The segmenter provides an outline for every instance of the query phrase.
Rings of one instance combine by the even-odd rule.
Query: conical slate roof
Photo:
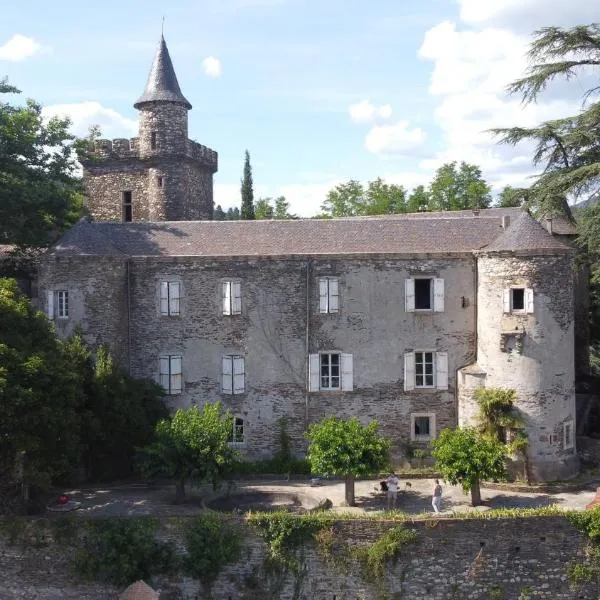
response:
[[[571,247],[552,235],[525,210],[508,226],[508,228],[491,243],[481,249],[485,252],[490,251],[519,251],[542,250],[567,250]]]
[[[136,109],[141,107],[144,103],[160,101],[180,104],[191,110],[192,107],[188,100],[184,97],[180,89],[164,37],[161,38],[148,78],[144,92],[134,105]]]

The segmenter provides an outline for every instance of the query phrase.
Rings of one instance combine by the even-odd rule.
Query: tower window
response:
[[[123,222],[132,222],[132,191],[124,191],[122,200],[123,206]]]
[[[525,290],[522,288],[511,288],[511,294],[512,296],[511,301],[512,311],[525,311]]]
[[[163,178],[162,176],[158,176],[157,178],[157,182],[158,188],[163,188]]]
[[[155,150],[157,146],[157,139],[156,132],[152,130],[150,140],[150,145],[152,150]]]

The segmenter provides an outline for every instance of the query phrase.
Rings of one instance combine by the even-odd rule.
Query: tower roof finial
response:
[[[150,71],[145,89],[142,95],[133,106],[138,109],[144,104],[151,102],[168,102],[182,105],[189,109],[193,108],[188,100],[184,97],[180,89],[164,37],[161,32],[161,39]]]

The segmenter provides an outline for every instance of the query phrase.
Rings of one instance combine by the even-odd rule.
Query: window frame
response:
[[[69,294],[68,290],[62,289],[54,291],[54,298],[55,302],[54,304],[56,313],[55,315],[56,319],[65,320],[69,318]]]
[[[414,289],[415,293],[414,298],[414,312],[432,312],[434,309],[434,278],[430,277],[414,277]],[[421,308],[417,307],[417,281],[427,281],[429,284],[429,306],[426,308]]]
[[[533,288],[528,287],[525,285],[511,285],[503,290],[503,312],[506,314],[513,314],[517,315],[534,314],[534,296],[535,296]],[[518,309],[514,308],[514,290],[523,290],[523,309]]]
[[[221,281],[221,312],[223,316],[233,316],[242,314],[241,281],[236,279],[230,279]]]
[[[429,412],[410,413],[410,439],[414,442],[428,442],[437,438],[436,423],[436,413]],[[428,435],[416,434],[415,429],[416,419],[429,418],[429,429],[430,433]]]
[[[336,314],[340,312],[339,277],[329,276],[319,277],[318,285],[319,295],[319,310],[320,314]]]
[[[429,314],[445,312],[445,279],[431,275],[425,276],[409,277],[405,279],[404,291],[405,305],[405,312],[423,314]],[[416,281],[429,281],[429,308],[416,308]]]
[[[414,350],[415,362],[415,370],[414,389],[435,389],[437,384],[436,367],[437,369],[436,360],[436,352],[432,350]],[[420,376],[417,372],[418,363],[417,359],[417,355],[421,355],[423,359],[422,363],[423,367],[423,374],[422,372],[423,381],[423,385],[418,385],[416,378]],[[431,385],[427,385],[425,382],[428,375],[426,372],[426,364],[431,364],[432,373],[430,374],[432,379]],[[431,362],[429,363],[425,361],[425,354],[431,354]]]
[[[122,218],[123,222],[133,222],[133,192],[130,190],[122,190]]]
[[[246,424],[244,418],[236,415],[234,415],[232,420],[232,424],[231,439],[228,440],[228,444],[232,446],[238,447],[245,446],[246,442],[245,431]],[[240,429],[241,431],[241,440],[237,439]]]
[[[342,352],[321,352],[319,355],[319,389],[323,391],[342,391]],[[330,385],[333,377],[337,377],[338,381],[338,386],[323,386],[323,357],[329,357],[328,365],[326,365],[329,371],[327,376]],[[337,356],[338,361],[337,366],[338,372],[337,376],[331,374],[332,368],[333,367],[331,359],[332,356]]]
[[[238,354],[228,354],[222,356],[221,365],[221,393],[229,395],[240,395],[246,393],[246,383],[245,356]],[[242,386],[239,385],[239,379],[241,376]],[[239,371],[240,362],[243,370]],[[236,365],[238,365],[238,371],[236,373]],[[236,376],[239,377],[236,384]],[[226,381],[230,385],[225,385]]]
[[[159,283],[159,307],[161,316],[172,317],[177,317],[181,316],[181,282],[178,280],[166,280]],[[177,296],[172,291],[176,285],[177,291]],[[176,309],[171,306],[175,303],[177,307]],[[165,305],[166,302],[166,310],[163,308]],[[163,293],[166,289],[166,294]]]
[[[575,438],[574,419],[567,420],[563,424],[563,433],[562,437],[563,447],[564,450],[572,450],[575,446]],[[568,429],[570,432],[570,443],[568,443],[567,433]]]
[[[178,354],[163,354],[159,356],[159,381],[164,390],[166,395],[177,395],[183,393],[183,364],[182,355]],[[172,367],[177,360],[179,363],[179,370],[178,372]],[[174,378],[179,377],[179,388],[174,383]],[[167,361],[167,371],[163,372],[163,368],[164,361]],[[168,381],[168,387],[165,387],[164,383],[163,383],[166,377]]]

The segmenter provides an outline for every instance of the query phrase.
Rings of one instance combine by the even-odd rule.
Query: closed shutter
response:
[[[329,295],[329,299],[328,297],[329,305],[329,312],[331,313],[338,312],[339,308],[339,285],[337,279],[328,279]]]
[[[170,387],[170,380],[169,375],[170,371],[169,364],[169,357],[160,357],[159,362],[159,381],[160,385],[164,388],[165,392],[169,393]]]
[[[179,356],[173,356],[170,358],[171,366],[170,364],[171,372],[171,393],[173,394],[182,392],[182,358]]]
[[[319,354],[309,354],[309,391],[319,391],[320,387],[319,383],[320,381],[320,361]]]
[[[54,301],[54,292],[52,291],[48,291],[47,294],[47,315],[50,320],[54,320],[55,316]]]
[[[529,288],[525,289],[525,298],[526,312],[530,314],[534,314],[534,298],[533,289]]]
[[[180,314],[180,282],[171,282],[169,285],[169,314],[176,316]]]
[[[231,299],[231,314],[241,314],[241,282],[232,282],[231,285],[232,298]]]
[[[223,310],[224,315],[231,315],[231,282],[223,282],[222,288]]]
[[[160,287],[160,309],[161,315],[169,315],[169,304],[168,300],[169,290],[169,284],[166,282],[161,282]]]
[[[244,357],[233,357],[233,394],[242,394],[245,390],[245,362]]]
[[[415,283],[414,279],[405,279],[405,312],[415,312]]]
[[[448,356],[446,352],[435,352],[436,370],[436,385],[437,389],[444,390],[448,388]]]
[[[433,279],[434,289],[434,312],[444,312],[444,279],[438,278]]]
[[[510,313],[511,311],[510,293],[510,289],[504,289],[503,292],[503,312],[506,313]]]
[[[232,379],[233,372],[232,357],[230,356],[224,356],[222,360],[222,389],[223,393],[229,394],[233,394]]]
[[[353,391],[353,358],[352,354],[341,353],[341,373],[342,377],[341,382],[341,389],[344,391]]]
[[[319,287],[320,313],[328,313],[328,290],[329,288],[327,279],[321,278],[319,281]]]
[[[415,379],[415,356],[414,352],[407,352],[404,356],[404,390],[409,391],[414,389]]]

